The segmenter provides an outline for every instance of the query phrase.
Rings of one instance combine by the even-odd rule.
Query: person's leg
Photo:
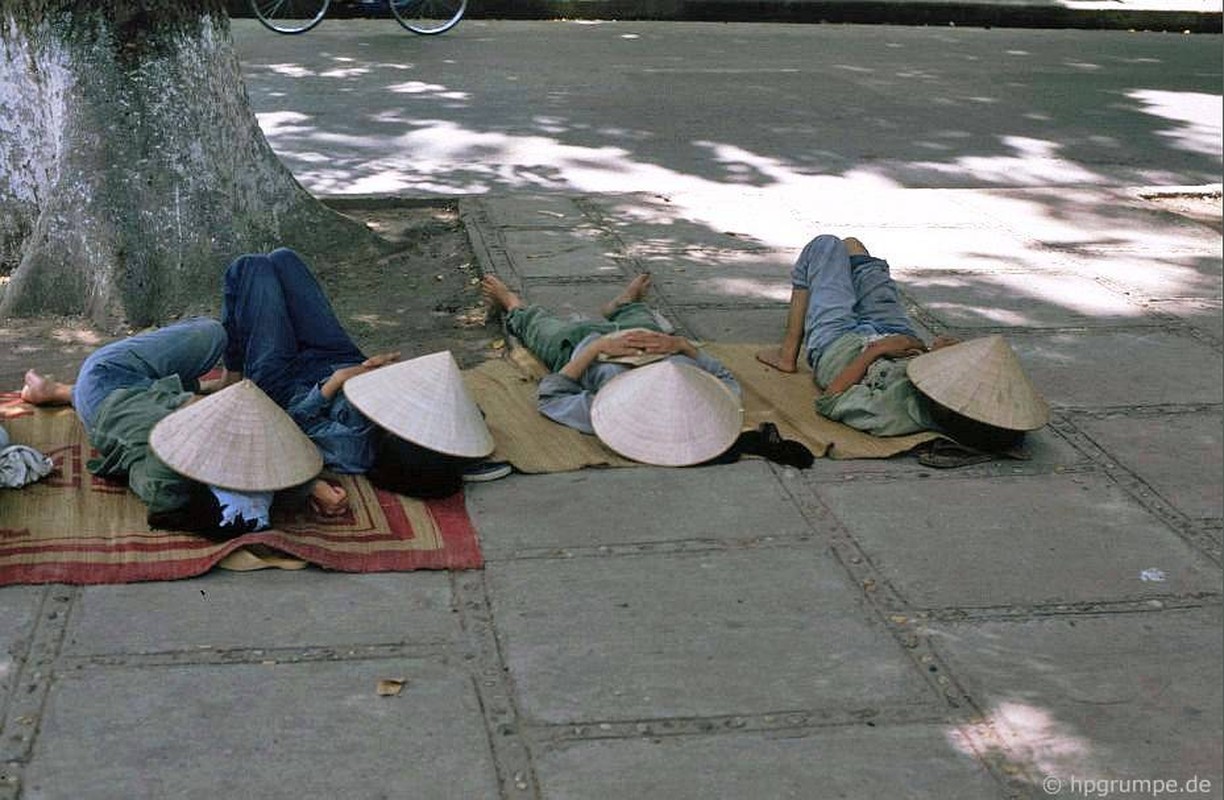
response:
[[[643,328],[654,331],[662,331],[658,321],[653,312],[645,303],[635,301],[619,305],[613,310],[608,318],[608,322],[612,324],[615,330],[624,330],[632,328]]]
[[[30,368],[25,374],[20,396],[23,401],[32,405],[40,406],[49,405],[69,405],[72,401],[73,384],[57,381]]]
[[[197,391],[199,378],[210,370],[221,358],[226,348],[226,333],[220,322],[206,318],[194,318],[108,344],[93,353],[84,361],[72,390],[72,403],[88,431],[92,426],[97,410],[108,395],[115,389],[150,385],[155,381],[171,375],[179,375],[185,391]]]
[[[854,307],[855,314],[860,320],[870,323],[880,334],[902,334],[918,337],[905,311],[895,282],[891,277],[887,261],[870,255],[865,246],[859,240],[850,238],[846,240],[851,263],[851,273],[857,301]]]
[[[850,266],[850,255],[844,242],[834,235],[820,235],[806,245],[791,272],[792,292],[783,342],[778,348],[771,348],[758,354],[758,359],[785,371],[794,371],[801,342],[806,345],[809,364],[814,363],[822,350],[841,335],[854,328],[858,321],[854,311],[856,299]]]
[[[549,370],[558,371],[568,362],[576,345],[591,332],[616,330],[616,324],[608,321],[568,321],[559,319],[546,309],[538,306],[529,306],[497,277],[489,275],[483,278],[481,285],[483,295],[496,308],[504,312],[508,331],[522,341],[523,345],[542,361]]]
[[[293,365],[298,353],[297,339],[290,316],[288,302],[273,263],[266,254],[250,254],[237,257],[224,273],[222,321],[229,337],[224,362],[227,370],[242,373],[280,405],[285,406],[291,398],[293,387]]]
[[[314,275],[296,252],[287,248],[278,248],[267,256],[274,266],[286,300],[291,322],[297,338],[299,352],[313,352],[316,357],[328,360],[334,364],[356,364],[365,360],[366,356],[353,341],[335,314],[334,310]]]
[[[622,307],[634,303],[640,303],[644,298],[650,287],[652,278],[649,273],[636,275],[618,296],[600,308],[601,316],[610,319]]]

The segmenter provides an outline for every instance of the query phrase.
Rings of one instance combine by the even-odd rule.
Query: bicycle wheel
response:
[[[297,34],[305,32],[316,26],[323,19],[331,0],[250,0],[251,7],[255,15],[264,26],[276,32],[284,34]]]
[[[433,35],[440,34],[454,27],[462,19],[468,0],[389,0],[393,15],[402,26],[411,32],[424,35]]]

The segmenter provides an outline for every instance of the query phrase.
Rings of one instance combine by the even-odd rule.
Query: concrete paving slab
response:
[[[1070,779],[1188,780],[1197,776],[1211,781],[1208,791],[1169,792],[1169,796],[1221,797],[1224,789],[1221,771],[1221,637],[1222,621],[1219,607],[1175,612],[932,627],[931,636],[960,683],[977,699],[1014,759],[1027,766],[1038,783],[1044,775],[1061,780],[1059,796],[1087,796],[1071,790]]]
[[[687,305],[673,301],[671,306],[683,326],[695,336],[710,341],[760,343],[775,343],[781,340],[785,324],[786,304],[777,301],[772,308],[706,307]],[[927,339],[933,338],[933,332],[918,321],[913,320],[916,331]]]
[[[739,249],[708,247],[657,247],[655,243],[625,236],[625,252],[636,260],[642,268],[659,277],[683,278],[687,275],[697,276],[724,275],[747,277],[787,279],[796,255],[788,249],[744,248]]]
[[[340,646],[351,644],[427,643],[453,639],[459,632],[458,621],[453,613],[449,577],[443,573],[427,572],[343,575],[310,569],[297,572],[230,573],[214,571],[191,581],[85,587],[70,620],[64,650],[65,654],[144,653],[210,648]]]
[[[48,591],[47,587],[19,586],[9,586],[0,590],[0,673],[0,698],[6,698],[14,686],[21,660],[26,657],[44,592]]]
[[[38,744],[25,773],[24,797],[39,800],[202,798],[411,797],[499,798],[498,785],[471,678],[454,667],[421,661],[396,659],[337,663],[163,667],[125,670],[85,669],[60,675],[47,701]],[[408,682],[398,697],[379,697],[375,691],[379,679],[406,678]]]
[[[789,739],[749,732],[704,738],[641,739],[576,743],[535,757],[545,798],[571,798],[575,800],[617,800],[630,797],[705,800],[712,798],[929,798],[933,800],[981,800],[1001,796],[999,786],[978,763],[949,744],[946,727],[925,725],[840,727]]]
[[[1158,519],[1101,475],[1078,474],[1069,476],[1033,476],[894,482],[884,491],[867,483],[816,486],[815,490],[876,566],[908,603],[921,608],[967,608],[1124,600],[1219,591],[1220,569],[1188,545]]]
[[[1017,327],[1021,328],[1106,327],[1130,323],[1156,325],[1159,320],[1144,313],[1143,307],[1126,296],[1089,278],[1071,275],[1019,273],[970,274],[966,273],[926,273],[919,275],[909,275],[902,282],[902,291],[926,311],[946,326],[958,328],[980,328]]]
[[[771,537],[775,540],[810,536],[807,523],[764,461],[744,461],[736,464],[688,469],[671,469],[644,467],[523,476],[469,488],[467,506],[481,537],[482,549],[488,559],[508,558],[518,553],[690,540],[733,542]],[[635,515],[632,525],[625,524],[625,507],[656,509],[657,513]],[[581,524],[575,524],[575,513],[579,510]]]
[[[488,568],[493,608],[507,664],[519,692],[520,708],[528,718],[554,724],[774,712],[796,709],[847,709],[918,705],[938,702],[907,656],[858,598],[854,586],[829,554],[818,549],[785,547],[704,553],[493,562]]]
[[[567,230],[545,229],[506,229],[501,233],[515,270],[521,278],[585,276],[616,276],[625,274],[613,243],[607,240],[599,230],[591,228],[576,228]]]
[[[889,226],[875,225],[850,228],[826,227],[817,232],[860,238],[870,252],[888,261],[894,278],[904,285],[914,276],[930,271],[942,272],[950,270],[987,273],[1005,272],[1035,274],[1065,269],[1058,254],[1030,240],[1004,231],[981,227],[959,229],[937,228],[901,229]]]
[[[656,280],[655,284],[664,296],[688,304],[712,304],[722,306],[755,306],[771,302],[781,305],[789,300],[791,289],[790,282],[784,275],[775,271],[757,276],[745,276],[710,274],[704,277],[692,274]]]
[[[983,219],[981,214],[960,202],[961,189],[904,189],[895,185],[881,185],[866,181],[858,182],[852,192],[843,184],[829,180],[828,191],[811,193],[806,191],[791,206],[791,214],[795,219],[807,224],[814,235],[826,227],[871,229],[880,231],[895,230],[900,235],[912,235],[926,229],[938,229],[949,238],[986,227],[1002,230],[1002,226]]]
[[[1052,404],[1087,408],[1173,404],[1219,403],[1224,399],[1224,367],[1218,354],[1207,345],[1187,337],[1163,331],[1088,331],[1080,333],[1054,333],[1009,337],[1009,341],[1032,379]]]
[[[592,209],[602,224],[636,248],[635,253],[647,257],[661,253],[694,248],[711,248],[719,250],[753,249],[768,246],[766,242],[749,232],[754,226],[745,226],[745,230],[738,230],[736,226],[721,225],[709,220],[687,217],[674,204],[656,195],[601,195],[585,198],[584,202]],[[784,212],[772,208],[769,213],[776,215]]]
[[[1069,469],[1090,466],[1091,462],[1062,437],[1047,427],[1027,434],[1024,446],[1030,458],[1026,460],[1002,459],[975,466],[943,470],[923,466],[913,455],[904,455],[886,459],[817,459],[811,468],[802,472],[803,480],[812,483],[849,481],[880,478],[956,479],[977,473],[993,475],[1060,473]]]
[[[1089,249],[1100,251],[1143,253],[1214,253],[1220,249],[1220,234],[1186,217],[1163,210],[1123,189],[1085,186],[1081,187],[1058,186],[1026,189],[999,189],[959,192],[955,196],[956,202],[976,215],[992,220],[994,224],[1022,237],[1070,251]]]
[[[1155,300],[1180,298],[1218,299],[1224,289],[1220,254],[1182,254],[1157,251],[1137,252],[1105,252],[1086,249],[1065,256],[1063,262],[1068,271],[1105,281],[1120,288],[1140,300]]]
[[[550,283],[533,281],[526,285],[523,295],[529,303],[543,306],[563,319],[598,319],[600,307],[618,295],[629,279],[626,275],[624,280],[577,283]]]
[[[1151,307],[1157,311],[1174,315],[1195,329],[1214,336],[1217,341],[1224,340],[1224,303],[1218,300],[1182,300],[1160,301],[1152,303]]]
[[[511,196],[494,195],[480,198],[478,202],[491,225],[497,227],[531,228],[536,227],[551,229],[577,227],[591,224],[589,219],[573,198],[557,195],[536,195],[524,193]]]
[[[1224,469],[1224,417],[1219,410],[1163,415],[1157,420],[1123,414],[1097,416],[1081,415],[1075,419],[1076,427],[1087,432],[1098,445],[1151,486],[1179,511],[1191,518],[1207,519],[1224,517],[1224,486],[1220,483]]]
[[[708,308],[680,305],[673,306],[682,327],[698,338],[708,341],[766,343],[780,341],[783,333],[786,310],[784,305],[778,304],[772,308]]]

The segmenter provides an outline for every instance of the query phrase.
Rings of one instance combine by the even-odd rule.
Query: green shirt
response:
[[[914,386],[906,374],[907,359],[880,358],[873,362],[860,382],[837,394],[824,394],[815,401],[816,409],[822,416],[877,436],[897,436],[935,428],[929,409],[929,402]],[[871,340],[861,333],[847,333],[837,339],[821,354],[813,374],[819,385],[826,386],[861,353]]]
[[[176,510],[187,505],[195,482],[173,471],[154,455],[148,444],[149,435],[156,423],[192,398],[192,393],[184,392],[179,376],[172,375],[161,379],[146,387],[116,389],[107,396],[100,407],[90,434],[90,442],[100,455],[87,463],[90,472],[99,476],[126,479],[129,487],[147,506],[150,514]]]

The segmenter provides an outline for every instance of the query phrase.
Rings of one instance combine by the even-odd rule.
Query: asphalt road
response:
[[[412,37],[389,20],[329,21],[305,36],[277,36],[248,20],[238,20],[233,29],[253,105],[274,149],[309,189],[317,193],[392,193],[421,196],[538,190],[587,193],[646,192],[700,195],[782,191],[792,196],[847,179],[856,186],[961,188],[1096,185],[1197,185],[1219,182],[1221,173],[1221,68],[1219,36],[1123,32],[766,24],[516,22],[468,20],[442,37]]]

